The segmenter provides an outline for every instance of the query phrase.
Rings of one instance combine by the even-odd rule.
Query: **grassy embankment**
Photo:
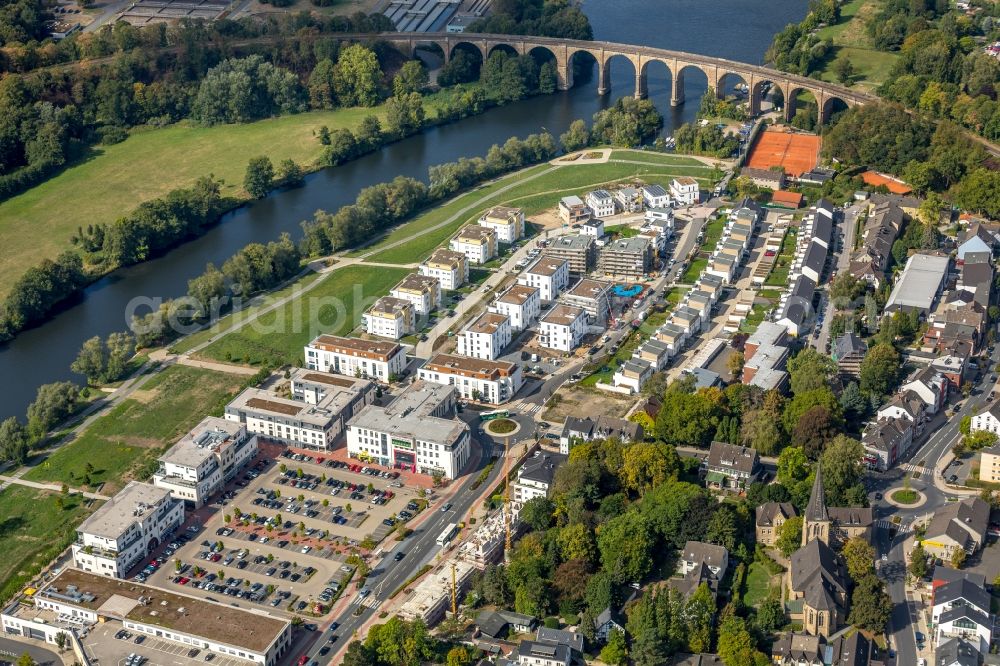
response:
[[[246,199],[242,184],[248,159],[267,154],[275,165],[288,158],[312,171],[324,149],[314,134],[322,127],[355,129],[364,117],[374,113],[384,120],[385,106],[373,108],[350,108],[294,114],[251,123],[202,127],[186,121],[164,128],[134,130],[129,138],[120,144],[94,147],[88,157],[71,165],[55,176],[24,193],[0,203],[0,261],[0,298],[26,269],[71,247],[70,238],[80,226],[112,222],[144,201],[159,197],[174,189],[190,186],[197,178],[211,174],[224,181],[222,192],[225,196]],[[431,118],[448,92],[425,97],[425,106]]]
[[[40,464],[26,473],[24,479],[43,482],[65,483],[72,487],[100,487],[102,494],[112,495],[131,479],[147,477],[157,456],[209,413],[218,413],[241,385],[243,377],[185,366],[173,366],[150,378],[140,388],[90,425],[78,438],[59,449]]]
[[[0,559],[0,602],[5,602],[48,563],[74,540],[76,527],[99,503],[85,500],[78,495],[66,495],[19,486],[10,486],[0,492],[0,541],[3,545],[3,555]]]
[[[823,66],[820,77],[826,81],[839,83],[835,74],[837,61],[847,58],[853,65],[856,72],[853,85],[868,92],[872,92],[888,78],[889,72],[899,56],[895,53],[880,51],[873,48],[871,39],[866,32],[865,25],[868,18],[878,10],[882,0],[851,0],[841,6],[841,18],[838,23],[819,29],[818,36],[822,39],[832,41],[833,47]]]

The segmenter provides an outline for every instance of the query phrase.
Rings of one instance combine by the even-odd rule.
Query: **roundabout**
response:
[[[521,426],[516,422],[508,418],[503,418],[490,421],[483,425],[483,430],[488,434],[495,436],[508,436],[518,432]]]
[[[927,497],[921,492],[910,488],[903,487],[890,490],[885,496],[885,501],[895,507],[911,509],[921,506],[927,501]]]

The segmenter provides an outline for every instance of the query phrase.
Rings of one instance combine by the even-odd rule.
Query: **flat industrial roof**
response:
[[[210,416],[203,420],[159,458],[160,461],[188,467],[196,468],[203,462],[214,455],[221,445],[230,440],[235,439],[242,429],[242,424],[218,417]]]
[[[116,540],[133,523],[140,521],[156,510],[162,502],[171,498],[169,490],[133,480],[77,527],[79,532]]]
[[[901,307],[929,310],[948,271],[950,257],[925,254],[914,254],[908,260],[901,276],[894,286],[886,305],[886,311]]]
[[[153,625],[260,653],[265,652],[270,645],[286,631],[289,622],[266,614],[178,594],[132,581],[102,576],[68,567],[36,594],[93,611],[100,609],[110,614],[132,607],[122,617],[132,621]],[[84,598],[71,599],[50,596],[51,591],[63,596],[72,585]],[[115,596],[119,598],[109,605]],[[141,597],[145,604],[138,603]]]

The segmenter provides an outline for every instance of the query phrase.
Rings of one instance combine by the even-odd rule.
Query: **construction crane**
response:
[[[451,564],[452,588],[452,610],[453,618],[457,618],[457,593],[456,570],[456,566],[453,561]]]
[[[510,502],[510,485],[509,454],[509,437],[505,437],[504,442],[504,469],[505,483],[503,500],[503,504],[505,535],[505,558],[509,558],[509,554],[512,548],[511,529]]]

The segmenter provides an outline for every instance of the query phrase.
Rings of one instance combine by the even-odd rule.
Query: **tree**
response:
[[[404,137],[420,130],[423,125],[425,113],[421,96],[417,93],[410,93],[405,95],[394,96],[387,101],[386,108],[386,128],[391,132]]]
[[[594,121],[591,133],[593,140],[612,145],[628,147],[634,147],[652,140],[663,125],[663,118],[650,100],[639,100],[629,97],[622,97],[613,106],[594,115]]]
[[[614,666],[624,666],[628,661],[628,652],[624,632],[616,630],[612,630],[609,635],[607,643],[602,649],[600,653],[600,659],[605,663]]]
[[[744,666],[767,665],[769,661],[757,648],[755,639],[746,627],[746,621],[735,613],[733,608],[729,605],[722,613],[723,618],[719,627],[718,646],[718,655],[726,666]]]
[[[553,588],[556,593],[559,609],[567,609],[571,612],[579,612],[583,605],[591,577],[590,564],[586,559],[568,559],[556,568],[552,577]]]
[[[622,463],[618,474],[623,486],[641,496],[654,487],[660,485],[670,476],[677,473],[679,466],[679,459],[673,447],[660,444],[638,442],[628,446],[625,450]]]
[[[831,358],[821,353],[812,347],[807,346],[794,357],[787,362],[791,390],[794,395],[828,387],[830,380],[838,370]]]
[[[328,57],[318,61],[310,75],[308,83],[308,89],[310,104],[314,109],[333,109],[336,105],[336,95],[334,89],[334,64]],[[330,131],[324,126],[320,131],[326,130],[326,135]]]
[[[710,442],[718,424],[718,405],[714,403],[702,392],[691,393],[685,390],[682,383],[674,382],[665,395],[656,419],[656,435],[660,439],[672,445],[707,446]]]
[[[853,79],[855,74],[855,69],[852,62],[848,57],[844,57],[835,61],[834,66],[834,73],[839,83],[843,85],[849,86],[853,83]]]
[[[781,527],[775,545],[784,556],[788,557],[801,546],[803,523],[801,516],[794,516],[785,521]]]
[[[76,358],[70,367],[74,372],[84,375],[89,383],[93,385],[99,384],[104,376],[107,368],[107,362],[106,349],[99,336],[94,336],[84,342]]]
[[[257,199],[264,197],[270,190],[272,186],[274,178],[274,168],[269,158],[265,156],[258,156],[260,157],[251,158],[247,166],[244,179],[244,188],[252,198]]]
[[[780,419],[776,419],[774,415],[762,409],[756,409],[748,412],[743,415],[740,433],[741,440],[744,445],[755,448],[760,455],[772,456],[778,453],[784,444],[785,436],[782,430]]]
[[[422,88],[428,84],[429,78],[426,69],[419,60],[410,60],[403,65],[393,80],[393,92],[394,96],[402,96],[411,93],[418,93]]]
[[[822,471],[827,503],[832,506],[848,506],[857,505],[852,500],[857,493],[851,490],[861,487],[861,502],[865,501],[862,483],[864,472],[862,461],[864,451],[860,442],[844,435],[838,435],[825,449],[820,461]]]
[[[590,132],[584,120],[578,119],[572,122],[567,131],[560,136],[560,141],[568,154],[584,148],[590,144]]]
[[[882,634],[889,620],[893,606],[892,600],[886,591],[883,582],[873,575],[867,575],[857,581],[851,596],[851,608],[848,620],[855,627],[874,634]]]
[[[742,373],[745,360],[744,354],[741,352],[732,353],[727,360],[727,368],[733,377],[739,377]]]
[[[28,431],[33,439],[40,439],[54,426],[71,415],[77,407],[79,396],[79,387],[71,382],[56,382],[40,386],[37,392],[35,401],[30,404],[27,411],[28,421]]]
[[[59,632],[55,637],[55,642],[60,652],[64,650],[67,643],[67,636],[65,632]]]
[[[19,465],[27,461],[29,449],[29,439],[24,427],[17,418],[12,416],[0,422],[0,461],[11,461]]]
[[[638,582],[643,580],[652,567],[652,550],[655,543],[655,539],[646,517],[636,512],[628,512],[603,524],[598,539],[598,547],[603,568],[616,576],[619,582]]]
[[[797,393],[786,405],[782,418],[786,432],[793,432],[801,417],[812,408],[818,406],[825,408],[829,415],[834,427],[839,427],[841,422],[840,404],[830,388],[825,386]]]
[[[333,85],[338,103],[342,106],[374,106],[378,103],[380,82],[383,75],[376,54],[369,48],[360,44],[352,44],[341,52],[333,71]]]
[[[837,421],[826,407],[819,405],[812,407],[802,414],[792,431],[791,442],[793,446],[802,447],[808,457],[814,459],[818,458],[827,443],[835,437],[839,429]]]
[[[289,187],[299,187],[304,181],[304,173],[301,167],[293,160],[289,158],[279,162],[277,173],[277,181],[283,185]]]
[[[769,633],[775,631],[785,625],[786,621],[785,610],[783,605],[779,600],[772,597],[769,597],[762,601],[756,613],[755,622],[756,626],[764,633]]]
[[[865,539],[858,537],[853,537],[844,544],[842,554],[845,560],[848,572],[852,580],[859,581],[865,576],[874,575],[874,561],[876,557],[875,549]]]
[[[965,551],[961,548],[957,548],[951,553],[950,562],[953,568],[957,569],[961,569],[964,565],[967,556]]]
[[[900,358],[894,347],[887,343],[879,343],[872,347],[865,356],[860,365],[860,387],[861,391],[878,398],[890,394],[896,385],[900,369]]]
[[[467,648],[463,644],[450,649],[446,657],[446,666],[467,666],[472,663],[472,658]]]
[[[921,543],[917,543],[911,551],[910,556],[909,573],[917,579],[922,579],[926,576],[928,571],[927,558],[927,554]]]
[[[543,496],[539,496],[531,499],[524,503],[518,517],[533,530],[540,531],[547,529],[551,524],[555,507],[552,501]]]
[[[21,654],[16,663],[16,666],[37,666],[36,663],[28,652],[25,652]]]

